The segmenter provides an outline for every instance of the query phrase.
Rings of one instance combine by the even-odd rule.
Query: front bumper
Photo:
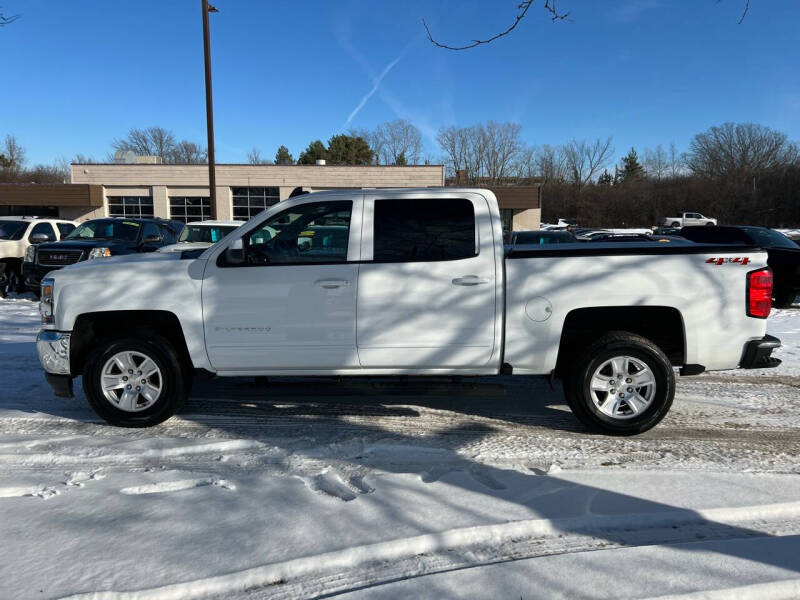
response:
[[[47,330],[43,330],[38,333],[36,344],[38,356],[43,369],[48,373],[59,375],[71,375],[70,364],[70,333]]]
[[[42,280],[49,272],[60,269],[62,267],[54,267],[37,265],[34,263],[28,262],[24,262],[22,268],[22,280],[27,289],[34,291],[38,291]]]
[[[778,367],[782,361],[771,356],[773,350],[780,347],[781,343],[779,339],[773,336],[765,335],[762,339],[756,340],[752,340],[745,345],[743,356],[739,367],[745,369],[768,368]]]
[[[72,378],[70,364],[70,333],[47,330],[43,330],[38,333],[36,344],[38,356],[45,373],[46,380],[53,390],[55,395],[59,397],[69,398],[73,397]]]

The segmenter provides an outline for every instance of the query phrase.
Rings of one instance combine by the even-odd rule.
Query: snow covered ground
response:
[[[310,598],[340,595],[346,598],[799,598],[800,586],[800,310],[775,311],[767,326],[785,344],[777,355],[786,362],[775,370],[713,373],[680,380],[674,408],[663,424],[641,436],[620,439],[586,434],[545,381],[524,378],[406,381],[221,380],[197,383],[191,400],[179,416],[148,431],[115,429],[100,423],[81,396],[69,401],[54,398],[40,372],[33,342],[38,326],[37,306],[29,297],[0,301],[0,598]]]

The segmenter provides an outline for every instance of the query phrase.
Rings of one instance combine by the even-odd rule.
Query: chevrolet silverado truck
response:
[[[661,421],[673,402],[676,371],[690,376],[709,370],[776,366],[780,362],[769,355],[780,341],[765,334],[773,283],[764,252],[754,246],[668,245],[655,242],[594,244],[583,242],[504,249],[501,218],[495,196],[487,190],[446,188],[332,191],[297,196],[269,208],[205,251],[124,256],[75,263],[43,279],[40,309],[44,326],[37,339],[38,357],[57,396],[72,397],[72,379],[80,375],[86,397],[96,412],[110,424],[131,427],[153,426],[176,413],[188,397],[193,375],[239,376],[542,375],[562,379],[566,398],[574,414],[592,430],[621,435],[645,431]]]
[[[661,220],[660,225],[662,227],[667,227],[678,228],[688,226],[696,226],[700,225],[705,226],[713,226],[717,225],[717,219],[705,217],[699,213],[684,212],[681,217],[666,217]]]

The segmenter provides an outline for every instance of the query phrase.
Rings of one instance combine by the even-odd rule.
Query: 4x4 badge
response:
[[[734,263],[744,265],[750,264],[750,257],[736,257],[734,258],[728,257],[726,258],[710,258],[706,260],[706,263],[720,265],[728,263]]]

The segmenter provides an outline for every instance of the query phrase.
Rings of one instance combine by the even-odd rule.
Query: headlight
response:
[[[25,262],[34,263],[35,261],[35,257],[36,247],[32,245],[26,249],[24,260]]]
[[[94,259],[101,258],[110,257],[111,255],[109,248],[105,247],[96,247],[96,248],[91,249],[87,259]]]
[[[41,314],[43,324],[52,324],[54,321],[54,278],[44,278],[41,282],[40,315]]]

